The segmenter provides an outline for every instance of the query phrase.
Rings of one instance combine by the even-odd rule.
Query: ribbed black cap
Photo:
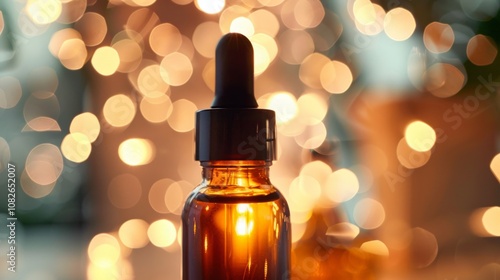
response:
[[[265,109],[258,109],[253,90],[254,79],[253,66],[253,49],[249,40],[243,35],[236,33],[230,33],[223,36],[218,43],[216,51],[216,84],[215,97],[211,109],[200,110],[196,114],[196,140],[195,159],[201,161],[226,160],[260,160],[271,161],[276,159],[276,144],[275,115],[274,111]]]

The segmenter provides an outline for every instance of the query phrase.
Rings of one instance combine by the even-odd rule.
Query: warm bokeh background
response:
[[[19,0],[0,1],[0,231],[0,278],[30,280],[67,279],[180,279],[180,215],[185,197],[201,180],[199,164],[193,160],[194,111],[210,107],[214,88],[214,56],[217,40],[227,32],[241,32],[252,41],[255,53],[255,94],[261,107],[276,110],[278,126],[278,159],[271,168],[271,180],[283,192],[291,208],[293,231],[294,279],[475,279],[494,280],[500,278],[500,173],[499,110],[500,62],[498,55],[500,17],[498,0],[382,1],[354,0]],[[7,271],[7,163],[16,164],[17,185],[16,206],[17,273]]]

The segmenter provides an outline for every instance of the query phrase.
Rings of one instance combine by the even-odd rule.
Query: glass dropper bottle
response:
[[[210,109],[201,110],[196,113],[196,147],[195,158],[202,163],[202,182],[188,197],[182,214],[183,232],[182,246],[183,280],[201,280],[290,279],[291,229],[288,206],[283,196],[271,183],[269,177],[269,167],[275,158],[276,138],[274,110],[259,109],[254,96],[253,49],[249,40],[243,34],[229,33],[222,37],[216,48],[216,86],[215,97]]]

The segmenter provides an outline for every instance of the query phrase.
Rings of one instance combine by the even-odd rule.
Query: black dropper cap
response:
[[[221,38],[216,49],[216,76],[215,95],[211,108],[196,112],[196,142],[195,159],[201,161],[226,160],[260,160],[271,161],[275,159],[276,136],[275,127],[275,111],[259,108],[254,96],[254,70],[253,49],[251,43],[244,35],[236,33],[228,33]]]

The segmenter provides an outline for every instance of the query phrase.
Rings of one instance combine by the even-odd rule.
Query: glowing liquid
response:
[[[184,209],[183,218],[183,280],[194,280],[211,279],[215,280],[270,279],[290,279],[290,225],[288,209],[285,201],[277,191],[266,195],[252,196],[208,196],[199,192]]]

